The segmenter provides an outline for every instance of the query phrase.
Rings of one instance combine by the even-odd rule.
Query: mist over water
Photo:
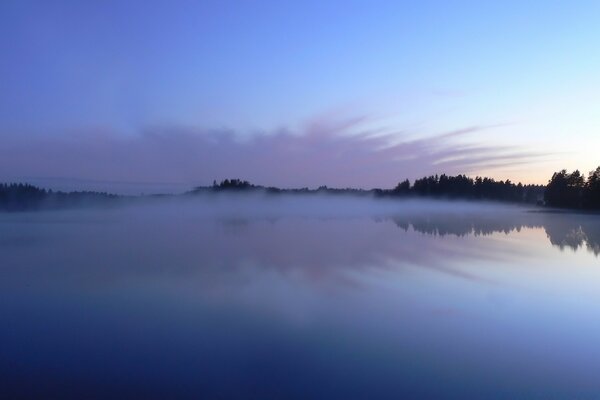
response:
[[[491,203],[373,199],[369,197],[238,194],[148,200],[119,207],[23,213],[0,214],[0,320],[0,384],[5,394],[27,397],[56,392],[57,397],[234,398],[376,398],[425,397],[546,398],[551,397],[594,398],[600,394],[597,372],[600,368],[600,291],[600,216],[541,212],[526,207]]]

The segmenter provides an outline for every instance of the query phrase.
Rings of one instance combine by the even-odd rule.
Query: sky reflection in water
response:
[[[0,270],[0,383],[3,393],[31,396],[53,393],[60,397],[92,397],[289,398],[395,398],[409,396],[512,398],[516,397],[595,397],[600,395],[600,320],[598,316],[600,271],[600,216],[536,213],[509,206],[430,202],[389,202],[364,199],[245,199],[225,198],[158,203],[116,209],[0,215],[0,250],[3,260]]]

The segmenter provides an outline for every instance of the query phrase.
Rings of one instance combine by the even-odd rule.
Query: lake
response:
[[[600,216],[546,212],[536,208],[471,202],[405,201],[335,196],[271,196],[238,195],[154,201],[113,208],[0,214],[0,392],[3,398],[148,398],[265,399],[532,398],[600,399]]]

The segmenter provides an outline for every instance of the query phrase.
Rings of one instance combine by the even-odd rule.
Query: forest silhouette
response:
[[[474,199],[519,202],[536,203],[543,199],[544,185],[532,185],[514,184],[510,180],[502,181],[497,181],[491,178],[477,177],[473,179],[464,175],[450,176],[443,174],[417,179],[412,186],[409,180],[405,180],[399,183],[392,189],[373,189],[369,190],[349,188],[330,188],[326,186],[321,186],[317,189],[302,188],[292,189],[285,189],[253,185],[247,181],[236,179],[226,179],[218,183],[214,181],[212,186],[206,187],[199,187],[190,192],[195,194],[209,192],[231,192],[251,190],[263,190],[269,193],[317,193],[340,194],[372,194],[379,197],[403,197],[407,196],[466,199]]]
[[[199,186],[184,195],[209,193],[262,191],[269,194],[339,194],[370,195],[395,198],[408,197],[481,200],[534,204],[556,208],[587,210],[600,210],[600,166],[594,171],[590,172],[587,179],[577,170],[569,174],[565,169],[554,173],[547,185],[526,185],[484,177],[471,178],[464,175],[449,176],[445,174],[428,176],[415,180],[413,184],[408,180],[401,181],[393,189],[375,189],[333,188],[322,186],[316,189],[302,188],[288,189],[255,185],[245,180],[237,179],[226,179],[219,182],[215,181],[211,186]],[[101,192],[80,191],[76,192],[65,192],[48,190],[24,183],[0,183],[0,211],[27,211],[45,209],[56,209],[90,205],[105,205],[136,198],[135,196],[122,196]]]
[[[600,166],[595,171],[591,171],[586,180],[579,170],[569,173],[565,170],[554,173],[545,190],[545,201],[547,205],[554,207],[580,209],[600,209]]]
[[[118,195],[100,192],[81,191],[73,192],[65,192],[48,190],[24,183],[0,184],[0,211],[28,211],[44,209],[48,209],[67,208],[90,205],[100,205],[109,203],[122,197]]]

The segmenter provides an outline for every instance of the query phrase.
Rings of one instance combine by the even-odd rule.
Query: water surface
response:
[[[265,198],[244,196],[142,204],[129,207],[0,215],[0,391],[8,398],[132,398],[286,399],[323,398],[364,399],[383,398],[600,398],[600,216],[532,212],[526,208],[494,204],[393,201],[337,198]]]

